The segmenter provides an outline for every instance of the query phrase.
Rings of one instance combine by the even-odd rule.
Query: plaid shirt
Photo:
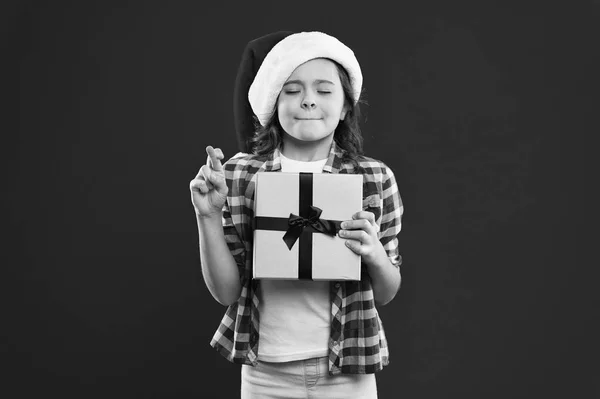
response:
[[[260,280],[252,279],[252,222],[254,214],[254,192],[256,172],[276,172],[281,170],[280,152],[276,149],[272,154],[262,156],[239,153],[224,164],[225,176],[229,191],[226,203],[223,209],[223,225],[226,242],[239,268],[242,291],[237,302],[229,306],[210,344],[232,363],[256,365],[258,352],[259,316],[258,308],[259,300],[256,294]],[[329,345],[329,373],[333,375],[343,373],[356,374],[373,373],[380,370],[389,363],[389,350],[382,323],[375,305],[371,281],[364,266],[361,281],[331,281],[331,327]],[[363,174],[363,209],[373,212],[380,228],[378,236],[392,264],[399,268],[402,259],[399,253],[397,236],[400,232],[403,206],[392,171],[382,162],[364,156],[356,166],[342,161],[342,151],[334,142],[322,173],[344,173]]]

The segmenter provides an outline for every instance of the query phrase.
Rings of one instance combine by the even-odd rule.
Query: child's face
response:
[[[313,141],[320,140],[334,133],[336,127],[345,115],[344,94],[337,69],[334,63],[327,59],[318,58],[308,61],[296,68],[284,85],[278,99],[277,106],[279,121],[285,132],[296,139],[303,141]]]

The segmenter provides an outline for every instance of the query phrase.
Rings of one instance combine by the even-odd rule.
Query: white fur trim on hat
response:
[[[361,70],[353,51],[336,38],[321,32],[301,32],[286,37],[276,44],[265,57],[250,87],[248,94],[248,99],[254,113],[258,118],[263,127],[272,115],[279,94],[285,82],[297,67],[310,60],[317,58],[329,58],[343,66],[348,73],[353,91],[353,99],[356,104],[360,95],[363,80]]]

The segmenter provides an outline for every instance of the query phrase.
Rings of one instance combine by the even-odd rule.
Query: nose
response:
[[[301,105],[303,109],[309,109],[307,110],[314,109],[316,106],[316,104],[311,94],[306,94],[303,99]]]

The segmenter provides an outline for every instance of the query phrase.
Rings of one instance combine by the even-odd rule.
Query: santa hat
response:
[[[352,50],[334,37],[321,32],[305,32],[295,33],[287,31],[279,31],[260,37],[249,42],[245,48],[236,78],[234,93],[234,121],[240,152],[250,152],[250,140],[255,134],[254,117],[264,126],[271,117],[279,94],[285,82],[297,67],[312,59],[319,58],[327,58],[336,61],[348,72],[352,89],[353,100],[355,104],[359,99],[362,86],[362,73],[358,62]]]

